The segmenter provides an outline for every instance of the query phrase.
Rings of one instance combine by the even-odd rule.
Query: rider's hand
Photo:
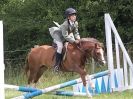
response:
[[[74,42],[75,44],[79,44],[79,40],[75,40]]]

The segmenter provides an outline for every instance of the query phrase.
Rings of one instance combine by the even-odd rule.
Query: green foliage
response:
[[[53,20],[58,22],[61,24],[64,20],[64,12],[66,8],[71,7],[75,8],[78,12],[77,17],[78,15],[79,27],[79,31],[82,37],[94,37],[103,41],[105,40],[105,36],[104,31],[105,33],[104,24],[104,14],[109,12],[111,16],[115,23],[117,29],[124,42],[132,42],[133,32],[132,34],[133,28],[132,24],[133,22],[133,1],[131,0],[78,0],[44,0],[1,0],[0,3],[0,20],[4,20],[4,38],[5,50],[27,49],[29,49],[35,45],[50,44],[51,44],[52,40],[51,36],[49,34],[48,28],[52,26],[55,26],[53,22],[52,23]]]

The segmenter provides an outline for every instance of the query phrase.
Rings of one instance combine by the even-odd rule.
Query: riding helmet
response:
[[[67,8],[65,11],[65,17],[67,17],[73,14],[76,14],[77,13],[75,9],[73,8]]]

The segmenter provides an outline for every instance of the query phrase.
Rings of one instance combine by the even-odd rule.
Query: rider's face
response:
[[[68,19],[72,21],[73,22],[77,21],[76,20],[76,14],[73,14],[69,16]]]

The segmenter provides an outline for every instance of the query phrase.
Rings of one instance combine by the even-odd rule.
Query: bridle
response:
[[[94,49],[93,48],[93,53],[92,51],[93,56],[97,61],[102,62],[106,60],[102,60],[100,57],[99,59],[99,56],[96,52],[97,49],[102,49],[103,50],[101,46],[100,48]]]
[[[101,47],[99,48],[95,49],[97,48],[93,48],[91,52],[91,57],[92,55],[94,59],[101,62],[105,61],[106,60],[102,60],[96,52],[97,49],[102,49],[103,51],[103,48]],[[87,51],[86,50],[82,48],[82,45],[80,41],[79,45],[76,45],[77,49],[79,49],[80,53],[81,51],[86,57],[87,55],[86,56]]]

